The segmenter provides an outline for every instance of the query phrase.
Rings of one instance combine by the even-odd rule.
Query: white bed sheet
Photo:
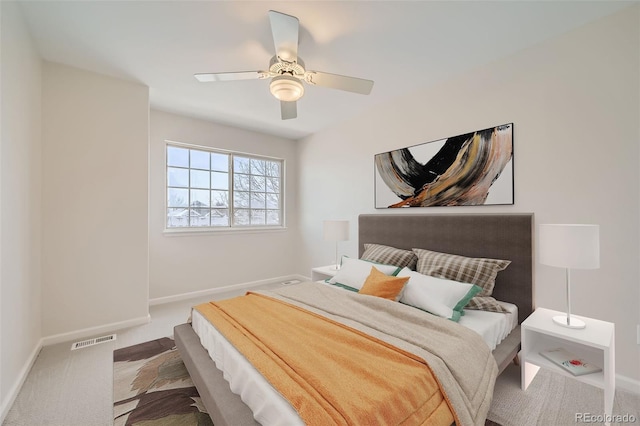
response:
[[[503,341],[518,324],[518,309],[516,305],[506,302],[498,301],[502,306],[509,311],[509,314],[465,309],[464,314],[460,319],[458,323],[474,331],[480,335],[493,352],[499,343]]]
[[[225,380],[229,382],[232,392],[239,395],[244,403],[253,411],[255,420],[263,425],[280,425],[284,426],[305,425],[302,421],[295,410],[282,395],[278,393],[239,351],[230,343],[198,311],[192,310],[192,327],[200,339],[201,343],[214,361],[217,368],[223,372]],[[493,350],[517,325],[517,306],[504,302],[499,302],[511,312],[507,314],[472,310],[466,310],[459,323],[477,332],[489,346]]]
[[[225,379],[229,384],[232,392],[240,396],[242,400],[253,412],[255,420],[264,426],[271,425],[276,426],[304,426],[303,422],[294,409],[285,398],[281,396],[239,351],[230,343],[197,311],[192,310],[192,327],[200,339],[201,343],[214,361],[218,369],[222,371]]]

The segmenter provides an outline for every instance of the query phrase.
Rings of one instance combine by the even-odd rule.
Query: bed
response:
[[[365,252],[365,244],[376,244],[410,250],[415,248],[470,257],[478,257],[511,260],[509,266],[497,275],[492,296],[501,301],[508,302],[517,308],[518,324],[522,322],[533,310],[532,243],[533,214],[511,214],[453,215],[377,214],[360,216],[358,222],[359,256]],[[221,371],[217,369],[191,324],[182,324],[174,328],[176,344],[207,409],[215,425],[257,425],[252,411],[230,388]],[[500,372],[506,368],[515,357],[520,347],[520,329],[519,324],[491,352]]]

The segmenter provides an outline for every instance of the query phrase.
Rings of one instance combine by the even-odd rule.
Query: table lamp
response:
[[[553,317],[553,322],[563,327],[574,328],[585,328],[585,323],[577,318],[571,316],[570,277],[570,269],[599,269],[599,225],[579,224],[540,224],[539,229],[538,249],[539,263],[547,265],[565,268],[566,272],[566,294],[567,314]]]
[[[336,252],[335,264],[333,269],[337,270],[340,269],[338,254],[338,242],[348,240],[349,236],[349,222],[345,220],[338,220],[334,221],[328,220],[323,222],[323,239],[326,241],[334,241],[336,248]]]

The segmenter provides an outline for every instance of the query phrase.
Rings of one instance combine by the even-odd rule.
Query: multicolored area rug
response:
[[[114,426],[170,426],[174,425],[187,426],[213,426],[212,422],[186,369],[173,340],[167,337],[113,351],[114,352]]]

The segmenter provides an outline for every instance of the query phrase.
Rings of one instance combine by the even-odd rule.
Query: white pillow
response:
[[[465,283],[424,275],[404,267],[397,275],[399,277],[410,277],[404,289],[400,302],[416,307],[438,316],[450,319],[457,322],[462,314],[462,310],[472,297],[482,290],[479,286],[473,284]]]
[[[386,275],[393,276],[400,268],[396,266],[380,264],[358,259],[350,258],[343,255],[340,269],[334,277],[330,278],[327,282],[332,284],[336,284],[349,287],[356,290],[361,289],[364,283],[371,272],[371,268],[375,266],[380,271]]]

